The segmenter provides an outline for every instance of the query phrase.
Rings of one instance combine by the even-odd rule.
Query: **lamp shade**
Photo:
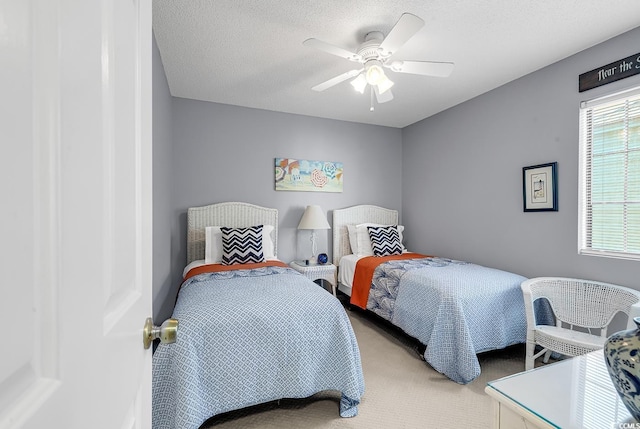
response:
[[[360,74],[358,77],[350,82],[356,91],[362,94],[363,94],[365,89],[367,85],[367,81],[364,75]]]
[[[385,74],[378,84],[378,90],[381,95],[391,88],[394,84]]]
[[[298,226],[298,229],[310,230],[321,229],[330,229],[330,226],[320,206],[316,205],[307,206]]]

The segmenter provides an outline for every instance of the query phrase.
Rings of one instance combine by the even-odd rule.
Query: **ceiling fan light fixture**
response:
[[[362,94],[363,94],[367,84],[367,80],[363,74],[359,74],[355,79],[350,82],[356,91]]]
[[[362,94],[369,88],[371,96],[371,111],[374,111],[374,99],[379,104],[385,103],[394,99],[391,89],[395,84],[386,75],[383,67],[389,69],[393,72],[429,76],[446,77],[450,75],[453,67],[453,63],[443,62],[408,60],[404,61],[391,60],[392,56],[397,53],[402,46],[418,33],[425,23],[422,19],[410,13],[404,13],[386,36],[381,31],[369,31],[364,38],[364,42],[360,44],[356,52],[315,39],[304,40],[303,45],[316,48],[330,54],[362,64],[361,68],[344,73],[313,87],[313,91],[322,91],[348,80],[356,91]]]
[[[366,65],[366,81],[371,85],[378,85],[382,80],[386,78],[382,66],[381,62],[377,60],[369,60]]]
[[[388,90],[394,85],[394,82],[384,75],[384,78],[377,84],[378,92],[381,94],[385,93]]]

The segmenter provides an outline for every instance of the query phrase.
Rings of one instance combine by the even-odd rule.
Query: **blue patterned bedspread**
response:
[[[520,285],[526,278],[519,275],[469,263],[441,258],[424,258],[411,260],[391,261],[380,265],[375,270],[367,307],[426,345],[424,358],[432,367],[458,383],[466,384],[478,377],[481,371],[476,353],[502,348],[526,341],[526,321],[523,296]]]
[[[153,429],[196,429],[211,416],[240,408],[284,398],[304,398],[325,390],[333,390],[341,393],[339,412],[342,417],[357,416],[357,407],[364,392],[364,384],[359,349],[349,319],[339,301],[317,285],[290,268],[266,267],[257,269],[200,274],[183,283],[173,315],[179,321],[177,342],[173,344],[160,344],[153,356]]]

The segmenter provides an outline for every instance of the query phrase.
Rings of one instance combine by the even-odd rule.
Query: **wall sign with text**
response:
[[[640,53],[639,53],[623,59],[584,73],[579,76],[579,92],[581,92],[620,80],[640,73]]]

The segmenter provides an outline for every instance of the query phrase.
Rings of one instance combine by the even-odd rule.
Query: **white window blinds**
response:
[[[579,253],[640,260],[640,87],[631,90],[582,103],[580,111],[580,187]]]

